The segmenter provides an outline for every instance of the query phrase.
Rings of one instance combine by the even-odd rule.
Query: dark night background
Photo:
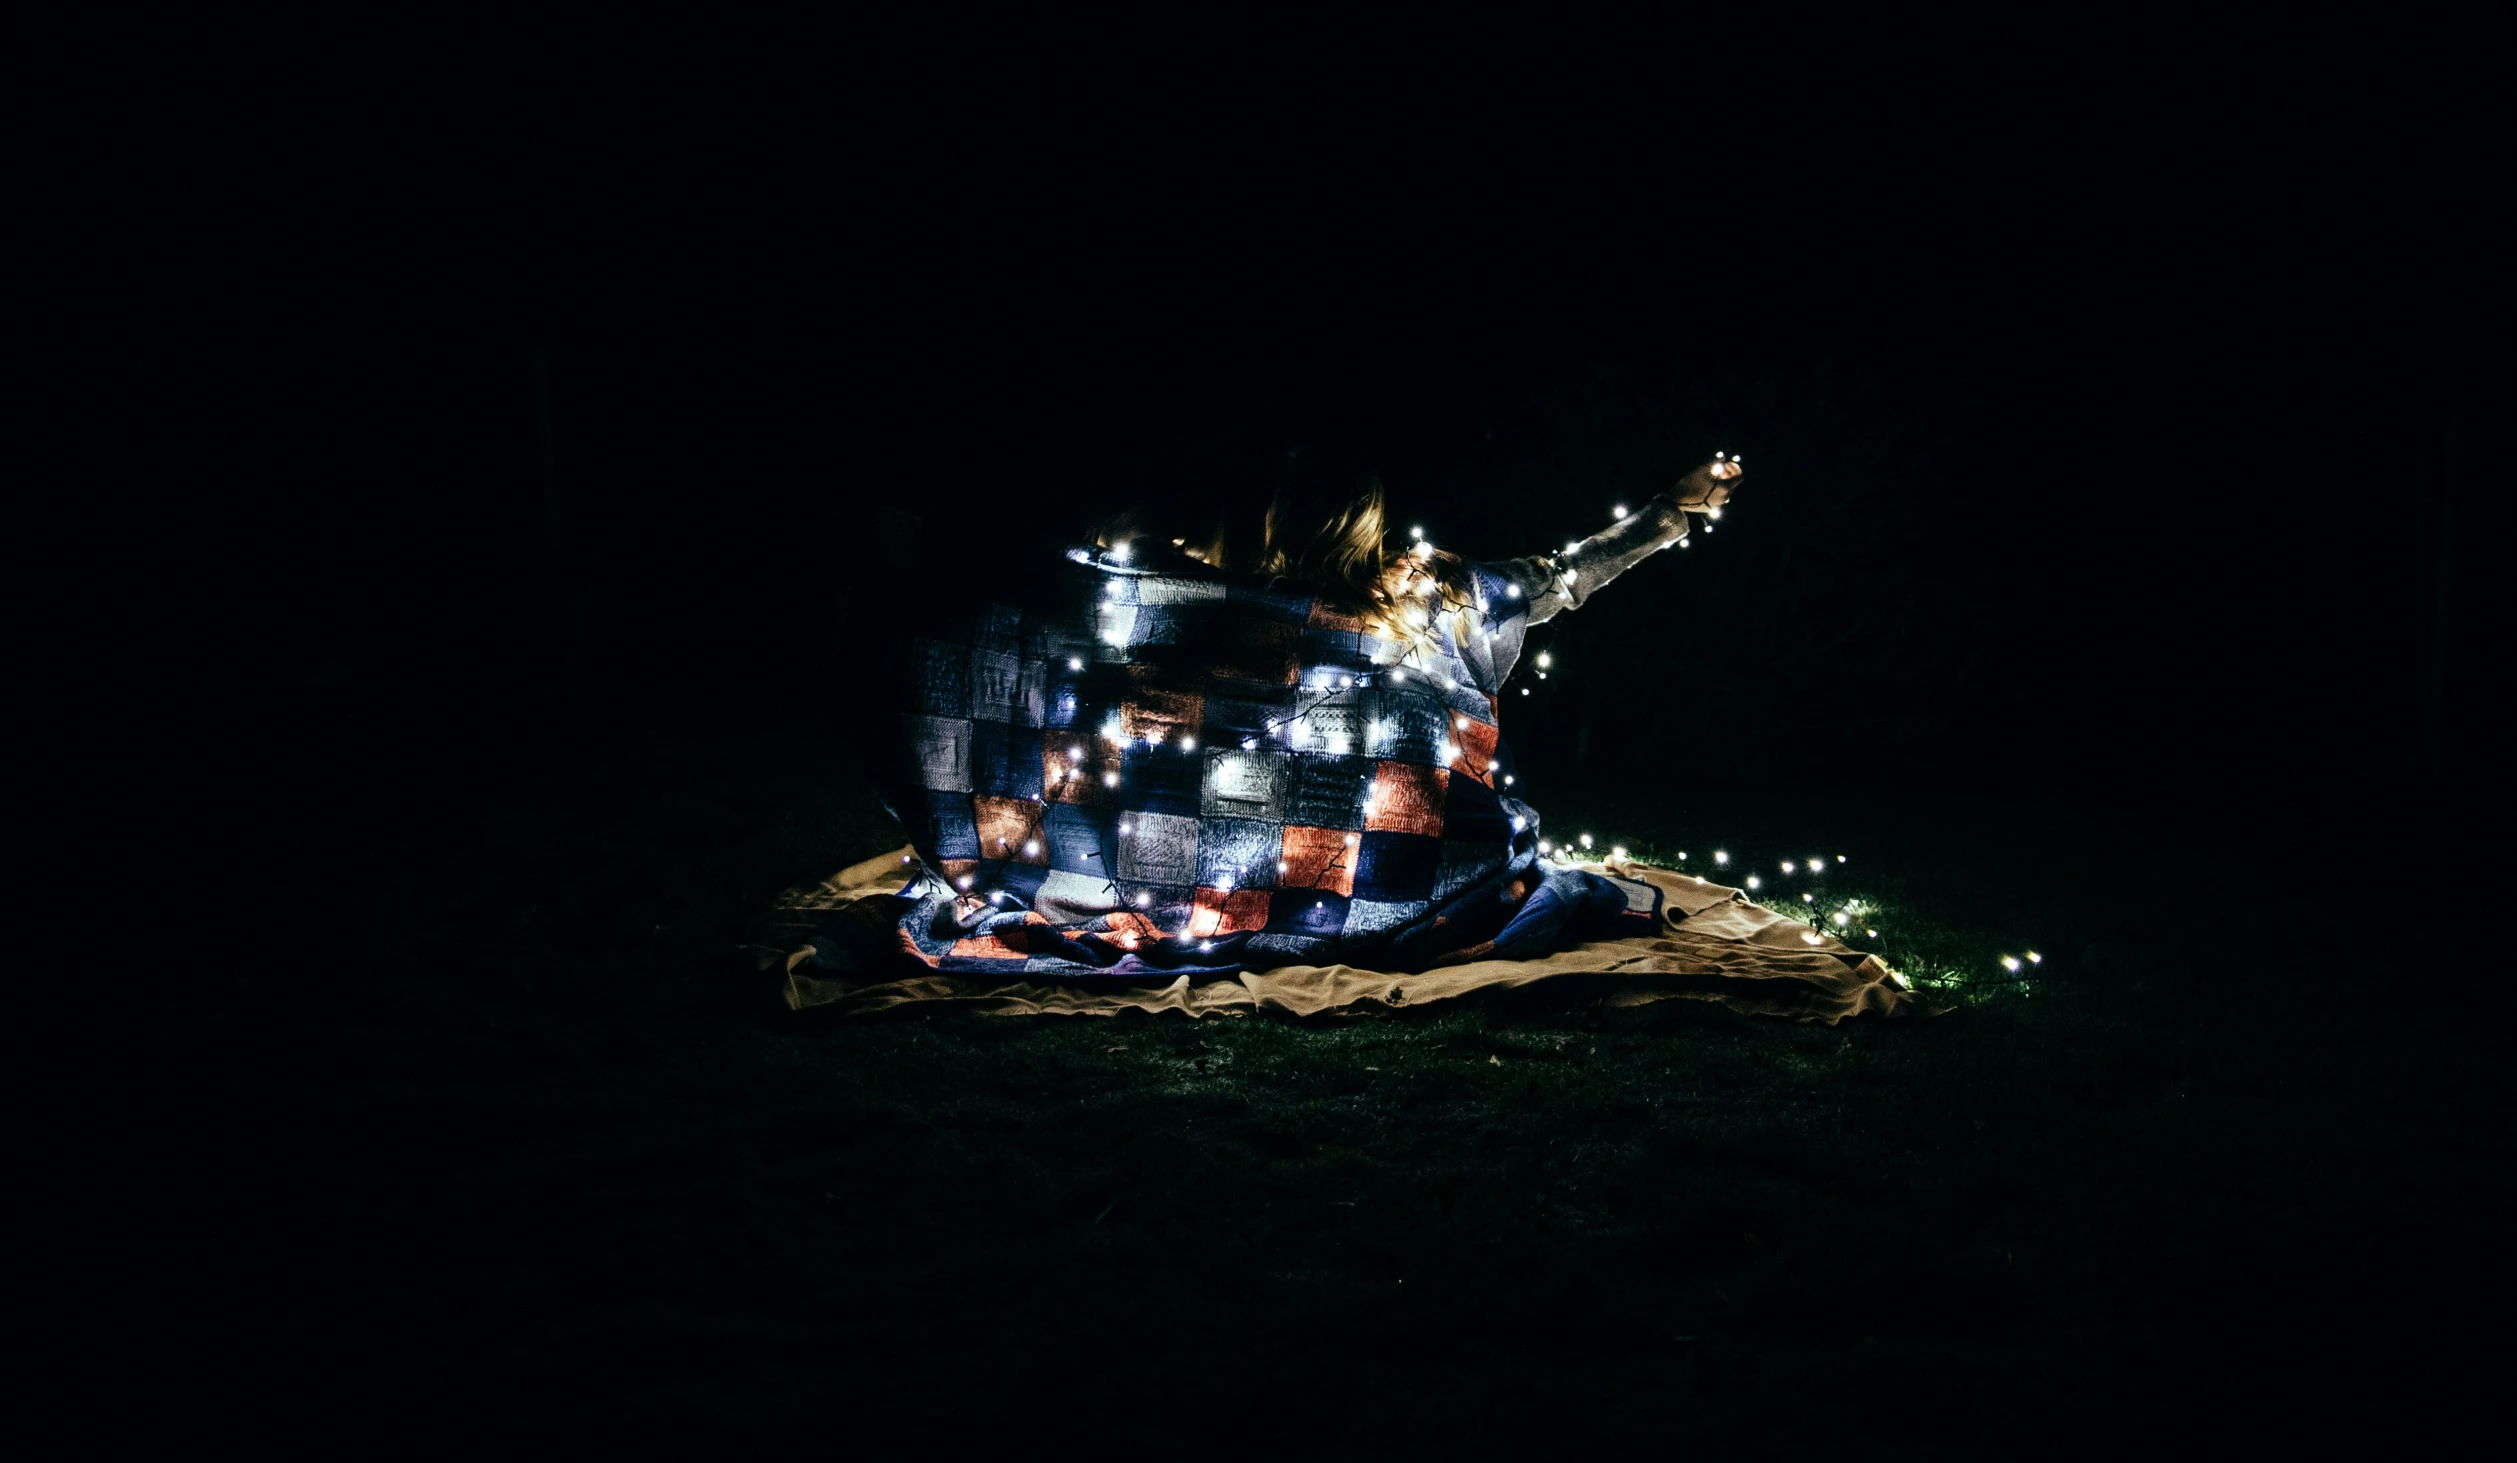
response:
[[[2482,296],[2411,276],[2393,300],[2305,287],[2331,267],[2320,238],[2268,258],[2258,237],[2107,268],[2094,241],[2015,258],[1802,286],[1795,237],[1734,262],[1717,240],[1564,273],[1387,244],[1352,265],[1314,247],[1282,274],[1266,235],[1195,249],[1230,219],[1147,220],[1161,242],[1005,239],[987,219],[832,249],[753,244],[740,205],[712,226],[647,221],[632,202],[734,191],[691,142],[604,214],[525,232],[488,298],[411,301],[425,316],[394,349],[348,342],[323,459],[359,464],[335,567],[360,614],[300,628],[359,632],[312,655],[344,683],[387,680],[395,730],[429,750],[405,791],[432,804],[431,776],[521,775],[624,728],[763,720],[848,734],[849,648],[918,606],[866,604],[879,544],[915,516],[944,574],[1037,549],[1144,495],[1263,493],[1275,453],[1334,438],[1379,462],[1397,515],[1471,556],[1525,553],[1589,531],[1719,446],[1747,454],[1754,485],[1719,534],[1624,584],[1612,610],[1550,628],[1571,670],[1516,713],[1522,754],[1557,777],[1669,779],[1733,802],[1820,791],[1899,809],[1961,801],[2156,847],[2302,818],[2326,825],[2405,812],[2441,768],[2475,752],[2481,565],[2468,558],[2501,516],[2490,481],[2503,347]]]
[[[651,70],[578,94],[546,47],[498,46],[382,105],[360,93],[377,51],[343,42],[315,88],[359,124],[344,141],[277,105],[244,192],[286,218],[260,259],[313,307],[284,325],[231,298],[233,320],[285,361],[218,440],[265,484],[273,558],[241,588],[291,704],[329,873],[354,885],[372,968],[322,973],[314,1026],[247,1088],[284,1134],[254,1183],[334,1194],[299,1211],[315,1323],[413,1363],[340,1383],[366,1415],[464,1416],[469,1390],[530,1410],[516,1367],[469,1380],[461,1356],[509,1329],[566,1331],[568,1306],[481,1257],[587,1195],[447,1177],[510,1132],[493,1087],[577,1071],[623,1110],[671,1111],[690,1060],[775,1028],[729,955],[646,958],[669,997],[583,966],[507,986],[494,945],[562,900],[591,950],[683,897],[709,851],[789,815],[781,793],[856,756],[854,662],[921,607],[869,600],[868,565],[911,519],[979,580],[1139,497],[1258,492],[1288,444],[1335,437],[1378,461],[1398,519],[1471,556],[1527,553],[1593,530],[1718,448],[1743,453],[1751,476],[1717,534],[1652,562],[1540,636],[1564,670],[1505,714],[1539,808],[1651,806],[1667,826],[1802,830],[1907,861],[1909,890],[1960,925],[1971,906],[2050,909],[2096,953],[2055,975],[2101,1016],[2020,1062],[2099,1060],[2117,1021],[2223,1033],[2250,1060],[2327,1047],[2303,1008],[2385,1026],[2386,1055],[2331,1059],[2370,1090],[2435,1065],[2446,1096],[2371,1143],[2463,1156],[2398,1208],[2338,1175],[2340,1250],[2269,1241],[2243,1304],[2179,1365],[2322,1324],[2443,1325],[2467,1300],[2419,1235],[2474,1236],[2504,1194],[2464,1127],[2485,1059],[2418,1024],[2419,955],[2317,937],[2374,887],[2468,909],[2433,876],[2479,837],[2465,814],[2501,797],[2491,724],[2509,381],[2505,283],[2480,269],[2488,157],[2477,104],[2445,85],[2361,128],[2347,87],[2211,110],[2212,67],[2124,84],[2143,121],[1993,120],[1987,97],[1874,98],[1902,124],[1835,148],[1796,144],[1736,113],[1663,147],[1533,131],[1453,97],[1457,127],[1315,110],[1297,131],[1169,129],[1158,101],[1081,103],[1066,125],[924,98],[919,106]],[[653,1290],[657,1332],[727,1348],[725,1281],[631,1252],[615,1281]],[[2052,1351],[2042,1383],[1967,1404],[2024,1427],[2067,1413],[2065,1373],[2128,1389],[2146,1375],[2103,1342]],[[761,1404],[706,1364],[621,1415],[713,1419]],[[2194,1257],[2112,1230],[2076,1258],[2090,1295]],[[647,1373],[610,1353],[558,1364],[573,1418]],[[767,862],[723,920],[874,849]],[[1104,1335],[1156,1348],[1219,1343],[1158,1307]],[[945,1352],[993,1354],[975,1278],[942,1306],[976,1329]],[[596,1229],[684,1234],[662,1204],[631,1200]],[[492,1299],[457,1322],[412,1297],[477,1283]],[[413,1256],[364,1304],[373,1258],[349,1228]],[[2171,1183],[2129,1156],[2090,1164],[2126,1190]],[[560,894],[569,863],[609,860],[605,892]],[[2201,1335],[2172,1299],[2142,1324]],[[240,974],[246,1006],[278,986]]]

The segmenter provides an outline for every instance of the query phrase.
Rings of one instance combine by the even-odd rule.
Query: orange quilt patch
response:
[[[1140,667],[1131,669],[1134,682],[1120,708],[1121,729],[1129,738],[1142,739],[1151,736],[1168,743],[1185,734],[1193,736],[1202,724],[1203,694],[1159,685]]]
[[[1208,938],[1216,935],[1264,928],[1269,915],[1270,895],[1265,889],[1237,889],[1228,893],[1214,887],[1198,887],[1188,933],[1191,938]]]
[[[1283,832],[1282,857],[1287,866],[1279,881],[1284,888],[1329,891],[1352,897],[1357,836],[1350,830],[1287,824]]]
[[[1045,738],[1042,757],[1043,783],[1049,801],[1080,805],[1115,806],[1119,803],[1118,790],[1105,779],[1120,768],[1120,750],[1098,735],[1087,736],[1078,732]]]
[[[1440,837],[1443,827],[1443,810],[1447,795],[1447,773],[1442,769],[1401,762],[1383,761],[1378,763],[1365,827],[1370,831],[1401,832]]]
[[[1047,865],[1047,846],[1038,829],[1042,807],[1028,798],[974,797],[973,802],[982,855],[989,860],[1004,859],[1035,865]]]
[[[1494,754],[1499,741],[1499,727],[1461,717],[1454,717],[1453,738],[1461,753],[1453,760],[1452,768],[1491,786],[1494,773]]]

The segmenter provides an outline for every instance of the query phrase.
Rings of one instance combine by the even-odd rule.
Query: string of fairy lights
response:
[[[1434,612],[1416,600],[1439,600],[1441,613],[1467,609],[1471,602],[1450,592],[1430,567],[1436,549],[1417,526],[1397,591],[1405,605],[1396,615],[1407,628],[1400,657],[1389,665],[1388,678],[1403,699],[1438,703],[1449,719],[1433,750],[1440,766],[1462,765],[1480,778],[1495,773],[1492,758],[1480,769],[1450,733],[1465,731],[1470,721],[1430,691],[1407,686],[1409,670],[1449,691],[1460,684],[1447,670],[1425,663]],[[1373,673],[1321,670],[1297,689],[1295,710],[1268,720],[1238,744],[1243,752],[1256,751],[1263,740],[1284,733],[1289,739],[1322,708],[1353,691],[1374,685]],[[1047,793],[1083,779],[1086,750],[1082,742],[1069,745],[1066,765],[1048,771],[1051,788],[1034,795],[1031,819],[1019,834],[998,836],[997,870],[1013,858],[1014,839],[1020,837],[1023,858],[1037,858],[1049,804]],[[1281,887],[1321,889],[1359,846],[1359,836],[1348,832],[1330,858],[1307,878]],[[1342,730],[1322,729],[1317,750],[1334,757],[1353,754],[1352,738]],[[1100,728],[1100,739],[1123,751],[1137,740],[1114,713]],[[1104,549],[1097,567],[1126,569],[1134,560],[1133,547],[1123,540]],[[1247,878],[1247,865],[1218,876],[1214,888],[1227,896]],[[1395,731],[1391,720],[1376,717],[1364,728],[1368,743],[1378,743]],[[998,888],[986,896],[991,905],[1024,907],[1020,897]],[[1200,752],[1194,731],[1181,733],[1175,745],[1183,755]],[[1484,603],[1477,603],[1478,618],[1459,615],[1458,621],[1485,636]],[[1117,646],[1126,644],[1124,626],[1105,626],[1102,639]],[[1123,777],[1114,765],[1101,771],[1105,788],[1117,789]],[[1167,745],[1164,733],[1148,732],[1141,738],[1149,752]],[[1377,796],[1366,790],[1360,809],[1368,820],[1376,812]],[[1139,910],[1152,907],[1152,892],[1140,888],[1131,901]],[[979,881],[976,870],[952,881],[966,893]],[[1105,587],[1103,599],[1118,600],[1124,591],[1115,577]],[[1293,878],[1292,859],[1277,859],[1279,879]],[[1122,817],[1115,830],[1121,838],[1136,833],[1132,820]],[[1103,893],[1121,894],[1119,879],[1105,876]],[[1515,814],[1510,820],[1515,834],[1527,829],[1527,817]],[[1080,549],[1071,552],[1080,563],[1095,564],[1094,555]],[[1082,671],[1082,657],[1069,656],[1069,671]],[[1506,787],[1516,783],[1516,775],[1505,772],[1500,780]],[[1204,754],[1211,760],[1225,751],[1208,745]],[[1085,856],[1102,861],[1097,849]]]
[[[1427,663],[1436,617],[1449,614],[1491,660],[1491,606],[1480,591],[1473,599],[1444,583],[1434,567],[1437,550],[1421,526],[1414,526],[1385,626],[1401,633],[1374,637],[1402,647],[1385,674],[1401,697],[1437,703],[1447,717],[1444,734],[1433,748],[1439,766],[1464,765],[1472,777],[1489,777],[1495,770],[1492,757],[1478,769],[1451,733],[1465,731],[1470,721],[1434,692],[1408,686],[1409,672],[1445,691],[1457,690],[1460,681],[1440,665]],[[1063,793],[1086,778],[1086,745],[1079,741],[1066,748],[1066,763],[1046,770],[1049,787],[1032,796],[1032,815],[1021,833],[998,836],[998,856],[951,881],[966,897],[990,865],[997,872],[1016,857],[1038,858],[1051,792]],[[1250,753],[1281,732],[1291,742],[1317,712],[1374,681],[1373,673],[1323,669],[1298,686],[1295,709],[1239,739],[1239,750]],[[1880,931],[1865,921],[1876,909],[1858,898],[1821,912],[1815,889],[1799,892],[1811,926],[1800,937],[1811,946],[1824,944],[1826,925],[1849,937],[1857,920],[1867,938],[1877,939]],[[1278,887],[1321,889],[1358,849],[1359,837],[1350,831],[1315,873],[1295,883],[1292,858],[1277,858]],[[1570,562],[1584,546],[1576,539],[1555,555],[1540,557],[1551,577],[1543,590],[1578,603],[1579,566]],[[1076,561],[1121,574],[1136,574],[1133,545],[1122,539],[1095,555],[1084,549],[1069,551]],[[1099,738],[1122,753],[1140,739],[1149,752],[1163,749],[1168,739],[1159,731],[1131,737],[1115,711],[1099,727]],[[1839,855],[1779,860],[1779,872],[1786,877],[1815,878],[1848,861]],[[1576,846],[1585,854],[1596,851],[1595,837],[1586,831],[1564,845],[1541,837],[1534,847],[1541,858],[1570,862]],[[1352,738],[1343,728],[1316,730],[1317,750],[1335,758],[1353,754]],[[1203,752],[1210,764],[1229,749],[1201,745],[1193,729],[1171,742],[1184,756]],[[1218,875],[1213,888],[1226,897],[1247,880],[1247,864]],[[2000,963],[2014,975],[2045,959],[2032,948],[2019,956],[2001,954]],[[985,896],[988,906],[1028,908],[1021,898],[999,887]],[[1378,744],[1394,731],[1390,721],[1376,717],[1365,726],[1367,743]],[[1540,650],[1531,658],[1535,677],[1544,682],[1555,667],[1552,652]],[[1128,642],[1124,625],[1104,626],[1102,639],[1121,648]],[[1106,790],[1121,787],[1121,768],[1110,764],[1100,774]],[[1378,810],[1368,774],[1361,810],[1367,820]],[[1139,911],[1152,907],[1153,893],[1140,887],[1129,901]],[[1763,875],[1747,872],[1742,883],[1752,897],[1764,889]],[[1721,507],[1707,506],[1703,531],[1711,535],[1722,516]],[[1115,830],[1122,839],[1136,834],[1133,818],[1121,816]],[[1711,856],[1716,870],[1729,871],[1731,854],[1718,848]],[[1116,931],[1118,941],[1131,950],[1139,942],[1136,929]],[[1123,584],[1115,577],[1105,586],[1104,600],[1120,600]],[[1690,535],[1683,531],[1658,547],[1691,548]],[[1121,894],[1120,879],[1113,870],[1104,880],[1103,893]],[[1627,861],[1630,851],[1618,844],[1606,853],[1611,862]],[[1525,597],[1519,582],[1508,582],[1503,593],[1512,600]],[[1515,836],[1527,829],[1527,817],[1516,813],[1510,819]],[[1716,452],[1714,464],[1739,465],[1740,456]],[[1626,504],[1612,507],[1613,523],[1630,517]],[[1085,669],[1083,658],[1071,655],[1066,662],[1071,673]],[[1182,938],[1195,937],[1195,913]],[[1513,786],[1517,778],[1506,772],[1499,786]],[[1201,951],[1213,949],[1208,938],[1197,943]],[[1690,856],[1679,850],[1675,858],[1683,866]],[[1098,848],[1084,855],[1102,862]],[[1713,881],[1691,874],[1699,885]]]
[[[1399,604],[1387,628],[1406,627],[1395,639],[1403,648],[1387,672],[1391,686],[1405,687],[1410,669],[1448,692],[1460,684],[1447,670],[1425,662],[1435,616],[1446,613],[1481,642],[1479,648],[1491,657],[1490,605],[1481,594],[1473,601],[1444,584],[1432,567],[1438,549],[1416,525],[1396,588]],[[1256,750],[1264,737],[1291,732],[1340,695],[1374,683],[1371,673],[1320,672],[1297,693],[1298,707],[1288,715],[1268,720],[1255,734],[1240,739],[1243,752]],[[1487,777],[1495,772],[1492,759],[1478,769],[1450,733],[1465,731],[1470,720],[1429,691],[1406,688],[1401,697],[1439,703],[1448,718],[1444,736],[1433,747],[1438,765],[1463,764],[1472,776]],[[1034,795],[1031,819],[1019,834],[998,836],[998,857],[987,861],[999,870],[1014,858],[1014,840],[1020,837],[1022,858],[1039,857],[1040,836],[1050,805],[1046,791]],[[1097,564],[1089,550],[1070,551],[1077,562],[1133,573],[1134,546],[1122,539],[1104,549]],[[1359,844],[1357,835],[1350,833],[1311,879],[1287,887],[1320,888]],[[1552,577],[1547,589],[1573,600],[1579,569],[1549,555],[1543,559]],[[1076,742],[1067,749],[1067,764],[1048,772],[1054,790],[1083,777],[1084,745]],[[1123,750],[1135,741],[1115,714],[1100,727],[1101,739]],[[1319,750],[1331,756],[1351,755],[1351,739],[1342,731],[1323,731]],[[1218,877],[1215,887],[1228,896],[1247,875],[1246,866]],[[1024,907],[1020,897],[998,888],[986,896],[991,905]],[[1375,718],[1365,728],[1368,741],[1380,742],[1392,730],[1387,720]],[[1176,745],[1184,755],[1200,750],[1195,732],[1183,732]],[[1118,646],[1126,643],[1124,626],[1105,626],[1102,639]],[[1120,769],[1110,766],[1101,773],[1105,788],[1116,789],[1122,781]],[[1535,656],[1536,674],[1544,680],[1554,660],[1543,650]],[[978,870],[952,881],[965,894],[978,883]],[[1116,577],[1105,586],[1103,598],[1117,601],[1124,593]],[[1152,906],[1152,892],[1140,889],[1131,901],[1139,910]],[[1158,732],[1143,735],[1148,751],[1162,748],[1166,739]],[[1360,809],[1368,820],[1376,811],[1376,797],[1367,791]],[[1510,820],[1515,834],[1526,831],[1528,818],[1516,813]],[[1135,832],[1132,821],[1122,817],[1116,832],[1123,838]],[[1102,887],[1105,893],[1120,894],[1119,880],[1107,876]],[[1291,860],[1278,859],[1279,878],[1292,876]],[[1622,503],[1613,509],[1612,518],[1620,523],[1630,515]],[[1516,581],[1504,587],[1508,598],[1524,597]],[[1556,849],[1544,838],[1536,846],[1543,857]],[[1082,657],[1068,657],[1069,671],[1083,670]],[[1514,786],[1517,775],[1503,773],[1500,785]],[[1569,543],[1563,557],[1579,552],[1580,541]],[[1717,452],[1716,463],[1741,459]],[[1682,532],[1672,541],[1684,547],[1688,539]],[[1099,862],[1099,851],[1086,854]]]

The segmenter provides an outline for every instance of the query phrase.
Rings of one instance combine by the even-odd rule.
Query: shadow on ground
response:
[[[1635,847],[1681,847],[1700,830],[1751,852],[1844,847],[1957,964],[2043,938],[2040,975],[1936,1020],[1812,1029],[1671,1003],[1631,1013],[1526,999],[1321,1022],[910,1017],[807,1028],[784,1023],[732,954],[744,921],[779,890],[897,841],[871,797],[803,738],[650,744],[558,784],[466,803],[449,856],[391,891],[402,938],[344,986],[317,1041],[269,1078],[279,1188],[326,1176],[280,1224],[305,1276],[316,1385],[389,1432],[680,1427],[843,1436],[912,1424],[935,1442],[985,1431],[1232,1442],[1281,1428],[1326,1451],[1616,1433],[1756,1450],[2055,1448],[2110,1434],[2329,1427],[2378,1415],[2408,1377],[2453,1386],[2462,1355],[2438,1326],[2489,1243],[2500,1162],[2478,1132],[2490,1032],[2394,1029],[2261,945],[2168,924],[2093,868],[2010,857],[1962,830],[1634,808],[1569,796],[1551,819],[1626,816]]]

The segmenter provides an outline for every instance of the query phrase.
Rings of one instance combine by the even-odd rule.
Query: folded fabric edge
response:
[[[1019,983],[973,990],[948,975],[916,974],[898,980],[866,982],[815,976],[800,968],[815,951],[809,943],[784,952],[758,942],[745,947],[760,970],[784,962],[784,1001],[789,1011],[859,1016],[908,1004],[944,1005],[987,1014],[1115,1015],[1127,1010],[1175,1010],[1189,1016],[1269,1010],[1304,1018],[1369,1003],[1390,1009],[1412,1008],[1487,990],[1516,989],[1566,977],[1609,976],[1652,955],[1630,939],[1578,946],[1544,962],[1472,962],[1414,976],[1342,966],[1297,966],[1231,976],[1193,987],[1183,975],[1167,985],[1113,990],[1066,983]],[[1610,1004],[1629,1008],[1668,999],[1707,1000],[1747,1014],[1775,1015],[1831,1026],[1852,1015],[1944,1014],[1950,1007],[1933,1007],[1874,955],[1857,951],[1823,934],[1808,952],[1836,957],[1859,980],[1850,989],[1831,993],[1821,983],[1775,976],[1736,977],[1719,972],[1649,971],[1619,977],[1630,983],[1610,997]],[[850,865],[823,881],[789,890],[773,909],[824,912],[861,898],[895,893],[919,871],[913,849],[905,845]],[[1614,860],[1579,867],[1654,883],[1673,895],[1684,891],[1696,914],[1721,905],[1748,904],[1744,892],[1691,875]],[[1691,917],[1673,913],[1673,929]]]

